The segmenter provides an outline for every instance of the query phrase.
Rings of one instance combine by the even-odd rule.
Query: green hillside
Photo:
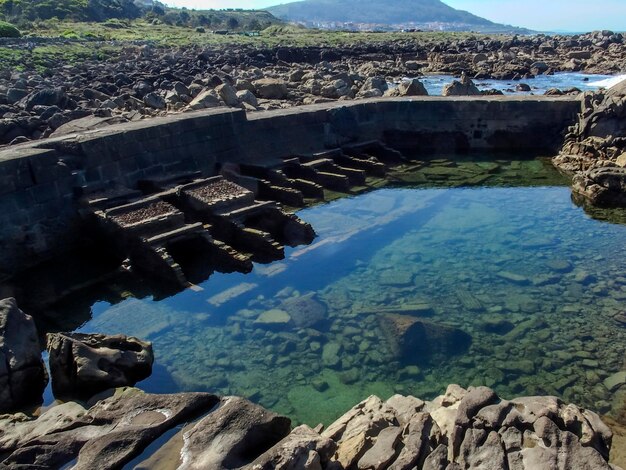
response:
[[[55,20],[79,22],[110,22],[110,27],[115,27],[115,22],[110,20],[127,20],[144,19],[159,24],[232,30],[259,30],[282,22],[266,11],[260,11],[233,9],[217,10],[195,10],[170,8],[157,1],[149,0],[0,0],[0,18],[17,25],[23,29],[32,29],[33,23],[42,21]]]

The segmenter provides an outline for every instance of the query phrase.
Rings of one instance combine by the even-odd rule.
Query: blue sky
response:
[[[626,0],[602,0],[598,1],[584,0],[442,0],[447,4],[455,8],[463,9],[496,22],[526,27],[538,30],[588,31],[598,29],[609,29],[621,31],[626,31]],[[289,3],[284,0],[164,0],[168,5],[199,9],[222,8],[261,8],[280,3]]]

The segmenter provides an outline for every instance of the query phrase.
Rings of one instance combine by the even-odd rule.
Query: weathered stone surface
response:
[[[622,206],[626,205],[626,168],[599,167],[577,175],[573,178],[572,189],[575,193],[579,194],[590,200],[592,204],[600,206]]]
[[[215,89],[218,94],[227,106],[234,107],[238,107],[240,103],[238,98],[236,89],[228,84],[222,84]]]
[[[143,101],[145,105],[151,108],[158,109],[165,109],[167,106],[165,99],[161,96],[153,92],[147,94],[143,97]]]
[[[338,462],[346,468],[357,463],[370,446],[372,438],[378,435],[381,430],[396,423],[395,414],[392,408],[384,403],[378,397],[372,396],[354,407],[326,429],[322,435],[338,442],[337,450],[333,459]]]
[[[451,384],[445,394],[421,407],[417,398],[396,396],[385,403],[374,395],[355,406],[321,433],[304,425],[289,433],[290,421],[238,397],[220,398],[207,394],[147,395],[135,389],[118,389],[115,395],[98,402],[88,410],[72,402],[50,409],[36,420],[21,414],[0,418],[0,453],[5,459],[0,465],[57,468],[74,461],[76,469],[121,467],[140,454],[142,450],[175,424],[205,415],[158,444],[159,448],[134,467],[138,469],[192,469],[297,470],[348,469],[381,470],[444,469],[534,470],[546,468],[608,470],[612,433],[596,414],[552,397],[523,397],[503,402],[487,387],[463,389]]]
[[[396,455],[399,440],[402,433],[402,428],[398,426],[391,426],[384,429],[377,435],[374,443],[359,460],[357,466],[361,470],[377,470],[387,468],[389,463],[393,460]]]
[[[183,459],[183,469],[213,469],[217,470],[238,468],[248,464],[260,454],[268,450],[288,435],[290,430],[290,420],[269,411],[242,398],[236,397],[227,397],[222,399],[219,408],[208,415],[185,431],[185,444],[181,452]],[[308,445],[310,441],[305,439]]]
[[[35,436],[15,449],[0,463],[12,468],[19,466],[30,466],[30,468],[60,468],[74,461],[74,469],[112,469],[119,468],[136,456],[148,445],[169,429],[178,424],[208,411],[218,403],[218,397],[204,393],[189,393],[170,395],[155,395],[147,394],[135,389],[120,390],[113,396],[97,403],[83,415],[74,412],[76,418],[51,427],[50,432]]]
[[[146,378],[151,374],[154,358],[151,343],[141,341],[136,338],[121,335],[109,336],[97,334],[65,333],[57,333],[48,335],[48,348],[53,390],[57,396],[88,397],[110,388],[133,385],[137,382]]]
[[[294,470],[298,469],[307,470],[318,470],[326,466],[336,449],[336,443],[329,438],[325,438],[306,425],[301,425],[295,429],[287,436],[244,468],[248,470]]]
[[[413,396],[404,396],[397,394],[387,399],[386,404],[393,408],[400,425],[404,425],[408,424],[412,417],[417,413],[423,409],[425,402]]]
[[[416,467],[420,469],[426,458],[433,450],[430,442],[439,442],[441,439],[440,429],[429,414],[425,412],[419,412],[414,414],[404,428],[402,438],[402,442],[403,446],[398,456],[389,467],[389,470],[409,470]]]
[[[444,86],[442,93],[443,96],[463,96],[480,95],[481,93],[475,85],[472,80],[463,74],[460,81],[455,80],[449,84]]]
[[[281,99],[285,98],[288,92],[287,86],[283,80],[270,78],[263,78],[252,82],[252,83],[256,91],[255,95],[267,99]]]
[[[189,108],[196,110],[200,109],[216,107],[220,106],[220,102],[219,98],[214,90],[205,90],[198,94],[189,104]]]
[[[40,346],[36,329],[33,319],[18,308],[16,301],[12,298],[0,300],[0,412],[12,411],[22,406],[35,404],[42,402],[42,395],[48,380],[46,371],[42,360]]]
[[[47,434],[51,434],[66,427],[69,423],[73,422],[84,415],[87,410],[83,405],[75,402],[67,402],[50,408],[44,412],[36,419],[21,413],[17,413],[12,415],[8,414],[0,417],[0,455],[5,455],[24,445],[29,441],[37,439]]]

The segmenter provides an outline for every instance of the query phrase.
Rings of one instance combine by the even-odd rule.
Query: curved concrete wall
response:
[[[578,99],[553,97],[497,97],[459,98],[421,97],[413,99],[378,99],[307,106],[246,115],[242,110],[210,110],[151,119],[20,145],[0,151],[0,278],[39,262],[46,257],[63,251],[82,234],[77,195],[80,187],[97,184],[117,184],[133,188],[139,179],[180,171],[200,170],[206,175],[214,174],[217,163],[253,162],[315,152],[353,142],[384,139],[392,146],[413,151],[452,151],[476,149],[507,151],[556,151],[562,141],[562,132],[572,123],[580,108]]]

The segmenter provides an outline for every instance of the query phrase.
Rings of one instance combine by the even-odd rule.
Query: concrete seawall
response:
[[[61,253],[84,234],[79,213],[79,193],[85,187],[120,185],[133,189],[141,179],[182,171],[200,171],[205,175],[215,174],[220,165],[226,163],[256,163],[298,154],[312,153],[350,143],[379,139],[398,149],[429,153],[474,150],[499,151],[556,152],[562,141],[562,135],[580,110],[580,101],[570,97],[497,97],[459,98],[421,97],[413,99],[378,99],[307,106],[247,115],[241,110],[211,110],[140,121],[16,146],[0,151],[0,279],[35,264],[49,256]]]

